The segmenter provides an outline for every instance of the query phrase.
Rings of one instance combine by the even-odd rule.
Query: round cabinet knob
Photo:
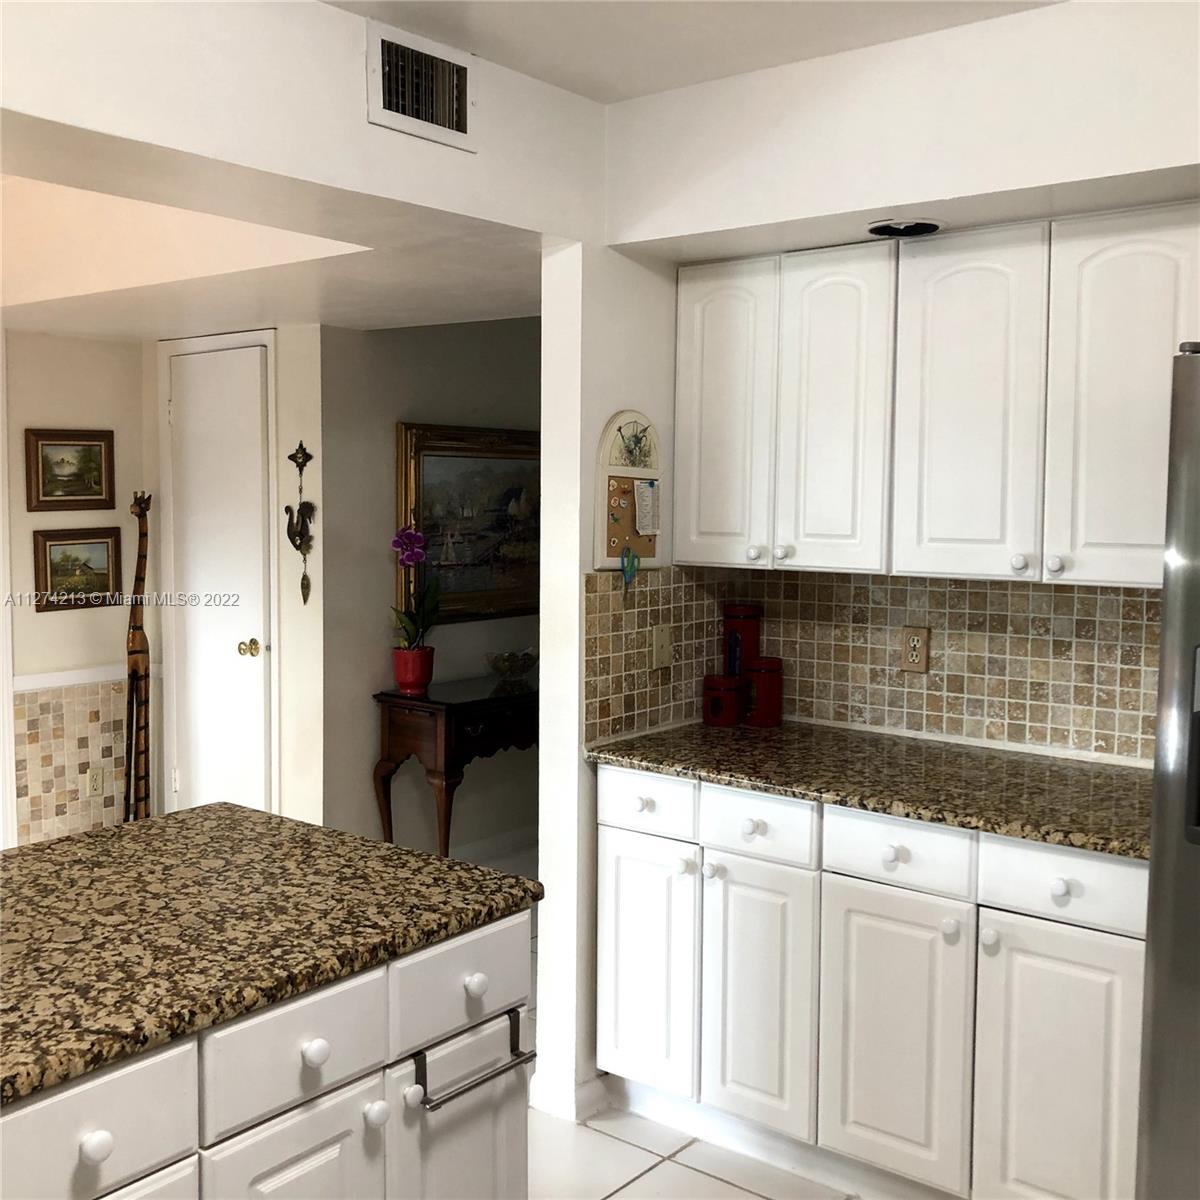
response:
[[[1066,897],[1070,895],[1070,888],[1069,881],[1060,877],[1055,879],[1051,882],[1050,889],[1051,895],[1055,897]]]
[[[318,1037],[306,1042],[302,1048],[301,1053],[302,1059],[305,1065],[312,1068],[319,1068],[327,1062],[331,1054],[331,1045],[326,1039]]]
[[[952,937],[958,934],[960,927],[960,923],[958,919],[951,917],[946,917],[940,920],[940,928],[942,933],[948,937]]]
[[[1055,555],[1051,555],[1046,558],[1045,563],[1046,570],[1052,574],[1059,574],[1065,569],[1065,563],[1062,557]]]
[[[749,561],[757,561],[761,556],[761,548],[757,546],[748,546],[746,552],[746,556]]]
[[[675,869],[677,875],[687,875],[693,865],[690,859],[680,857],[677,861]]]
[[[79,1147],[79,1156],[81,1161],[90,1166],[98,1166],[104,1163],[112,1154],[115,1148],[115,1137],[109,1130],[100,1129],[87,1134],[81,1139]]]
[[[705,863],[702,868],[702,875],[707,879],[713,879],[717,877],[718,871],[716,865],[709,863]]]
[[[481,998],[487,993],[489,985],[489,978],[484,972],[476,972],[467,976],[464,982],[464,988],[469,995],[476,998]]]
[[[750,837],[757,835],[765,834],[767,827],[764,821],[752,818],[746,818],[742,823],[742,831],[745,836]]]
[[[900,849],[897,845],[889,844],[883,849],[881,857],[884,864],[892,864],[898,862],[900,857]]]
[[[402,1094],[404,1103],[407,1108],[414,1109],[421,1106],[425,1098],[425,1089],[420,1085],[415,1084],[409,1086],[404,1089]]]
[[[1010,564],[1014,572],[1024,572],[1028,567],[1028,560],[1026,555],[1018,553],[1012,556],[1010,560]]]
[[[654,803],[652,798],[643,796],[638,796],[635,802],[635,808],[637,812],[644,812],[653,811]]]
[[[793,552],[793,547],[781,545],[775,547],[773,551],[773,556],[776,561],[783,561],[789,558]]]
[[[379,1129],[386,1125],[391,1115],[391,1106],[386,1100],[377,1100],[366,1104],[363,1113],[365,1122],[370,1128]],[[423,1099],[423,1090],[417,1086],[416,1090],[421,1092]],[[407,1088],[406,1090],[406,1104],[407,1100]]]
[[[1000,935],[996,929],[984,927],[980,932],[979,937],[980,944],[986,947],[994,946],[998,944]]]

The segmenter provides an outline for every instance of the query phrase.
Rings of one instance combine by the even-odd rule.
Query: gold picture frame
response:
[[[419,568],[397,567],[396,606],[409,607],[416,587],[429,571],[436,571],[441,587],[439,624],[532,614],[538,611],[540,504],[540,436],[537,431],[398,423],[397,428],[397,528],[414,523],[426,535],[428,560]]]

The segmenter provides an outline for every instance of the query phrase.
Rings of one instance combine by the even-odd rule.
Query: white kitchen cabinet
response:
[[[703,867],[701,1101],[810,1143],[815,1136],[819,875],[815,872],[706,849]]]
[[[884,242],[789,254],[782,259],[782,296],[780,330],[780,376],[775,467],[775,523],[771,556],[776,566],[844,570],[882,571],[887,569],[896,247]]]
[[[695,1098],[699,985],[698,938],[700,877],[697,847],[688,843],[601,826],[599,835],[597,940],[598,944],[597,1065],[602,1069],[680,1096]]]
[[[893,526],[893,570],[898,573],[977,578],[1040,578],[1042,465],[1045,377],[1048,244],[1047,225],[1040,223],[953,234],[900,246],[896,371]]]
[[[680,269],[678,285],[677,397],[675,423],[675,518],[674,555],[677,562],[719,565],[767,565],[770,546],[779,302],[779,258],[775,257]]]
[[[967,903],[909,892],[899,888],[822,873],[818,1144],[963,1196],[969,1184],[969,1161],[976,907]]]
[[[192,1155],[180,1162],[156,1172],[125,1187],[107,1194],[104,1200],[199,1200],[199,1160],[197,1155]]]
[[[1144,950],[1142,941],[982,908],[978,976],[974,1151],[974,1193],[989,1200],[1005,1197],[1116,1200],[1134,1195]]]
[[[201,1153],[201,1196],[215,1200],[245,1200],[268,1196],[275,1200],[382,1200],[385,1193],[384,1130],[368,1121],[368,1109],[384,1100],[384,1076],[381,1070],[363,1080],[305,1104]]]
[[[1161,586],[1164,543],[1172,360],[1181,341],[1200,338],[1200,208],[1191,204],[1057,221],[1052,226],[1044,558],[1046,579],[1085,583]]]

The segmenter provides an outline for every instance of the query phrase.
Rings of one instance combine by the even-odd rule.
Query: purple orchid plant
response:
[[[413,601],[410,607],[405,609],[393,607],[398,649],[416,649],[423,646],[426,635],[436,622],[439,610],[440,586],[437,577],[419,569],[427,560],[427,538],[413,523],[397,530],[390,547],[396,553],[399,566],[412,569],[425,578],[419,587],[414,584],[412,591]]]

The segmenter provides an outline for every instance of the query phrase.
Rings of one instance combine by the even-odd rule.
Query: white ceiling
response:
[[[602,103],[610,103],[746,72],[895,40],[1030,9],[1056,0],[674,0],[343,0],[327,0],[340,7],[452,46]]]

